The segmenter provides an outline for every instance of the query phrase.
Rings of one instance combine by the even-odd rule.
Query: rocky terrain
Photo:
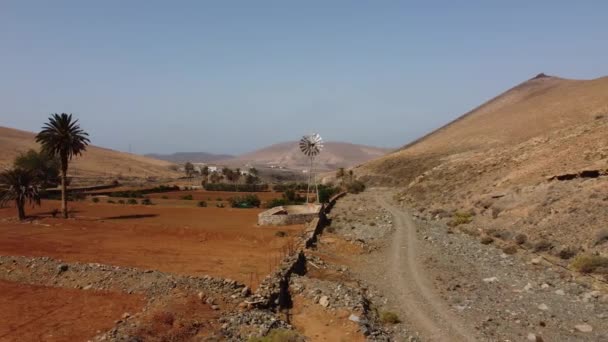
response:
[[[600,279],[571,271],[523,246],[506,248],[517,244],[499,238],[483,239],[482,235],[470,233],[471,223],[450,227],[440,214],[434,216],[412,210],[413,216],[410,220],[415,228],[415,262],[419,265],[422,275],[428,282],[430,292],[419,291],[429,307],[438,305],[460,325],[467,335],[463,340],[506,341],[600,341],[608,338],[608,294],[606,283]],[[380,204],[390,190],[381,189],[357,195],[349,195],[338,203],[332,213],[335,234],[354,244],[361,243],[356,237],[357,232],[371,241],[376,247],[372,249],[362,249],[352,262],[352,274],[371,286],[369,292],[375,302],[382,305],[382,309],[397,312],[404,323],[392,326],[393,339],[410,338],[413,334],[424,340],[442,339],[430,337],[412,316],[416,315],[410,308],[409,298],[401,296],[408,286],[400,283],[399,276],[390,268],[394,242],[398,234],[396,229],[407,229],[407,226],[395,226],[395,221]],[[420,307],[417,311],[431,316],[437,323],[438,330],[451,328],[443,326],[433,310]],[[397,206],[399,201],[390,201],[399,212],[409,215],[407,206]],[[409,247],[400,247],[405,241],[397,244],[398,249],[407,251]],[[366,214],[357,216],[352,215],[353,211]],[[347,219],[351,221],[345,226],[341,221]],[[377,225],[369,225],[370,221],[377,221]],[[400,264],[400,268],[408,268],[407,264]]]

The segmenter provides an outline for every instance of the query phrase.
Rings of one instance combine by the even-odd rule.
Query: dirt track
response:
[[[422,270],[418,260],[417,249],[416,227],[407,213],[389,204],[386,198],[382,196],[377,196],[378,203],[393,215],[395,231],[389,251],[389,273],[395,275],[388,278],[398,297],[399,304],[407,310],[408,314],[407,318],[431,340],[446,341],[475,341],[474,333],[466,329],[456,316],[451,315],[449,309],[443,300],[432,290],[433,286]]]

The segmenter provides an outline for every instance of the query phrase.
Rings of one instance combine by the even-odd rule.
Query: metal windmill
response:
[[[306,203],[309,203],[309,195],[311,183],[311,179],[314,179],[314,184],[316,191],[317,197],[317,203],[319,200],[318,187],[316,182],[316,178],[313,177],[313,171],[314,159],[321,151],[323,147],[323,142],[321,137],[318,133],[314,133],[307,136],[303,136],[299,143],[300,149],[310,160],[310,165],[308,181]]]

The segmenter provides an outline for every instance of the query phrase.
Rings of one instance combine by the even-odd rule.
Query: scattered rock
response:
[[[584,323],[585,324],[581,324],[575,325],[575,329],[580,332],[587,333],[588,333],[593,331],[593,327],[591,325]]]
[[[319,300],[319,304],[322,306],[327,308],[329,305],[330,304],[329,299],[327,296],[321,296]]]

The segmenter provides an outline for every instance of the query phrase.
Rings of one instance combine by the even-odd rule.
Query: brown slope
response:
[[[437,165],[442,157],[458,153],[485,150],[520,143],[537,136],[592,120],[596,115],[608,113],[608,77],[591,80],[569,80],[555,77],[543,76],[531,79],[511,89],[478,107],[443,127],[405,146],[400,150],[367,164],[358,171],[363,175],[378,176],[386,182],[397,183],[407,183],[423,172]]]
[[[332,170],[341,167],[351,167],[368,161],[386,154],[390,149],[373,147],[341,142],[326,142],[322,152],[315,161],[315,168],[319,170]],[[262,166],[273,165],[278,165],[293,169],[307,168],[309,164],[308,159],[300,152],[297,140],[277,144],[238,156],[237,158],[221,162],[222,164],[235,165],[242,165],[249,164]]]
[[[75,158],[70,166],[69,172],[71,176],[82,177],[114,177],[118,176],[131,177],[173,177],[179,175],[168,167],[173,164],[168,162],[145,157],[138,155],[120,152],[95,146],[89,146],[86,152],[81,156]],[[7,168],[11,166],[14,159],[17,155],[30,149],[38,150],[39,146],[35,141],[35,134],[33,133],[0,126],[0,149],[2,153],[0,156],[0,168]]]

